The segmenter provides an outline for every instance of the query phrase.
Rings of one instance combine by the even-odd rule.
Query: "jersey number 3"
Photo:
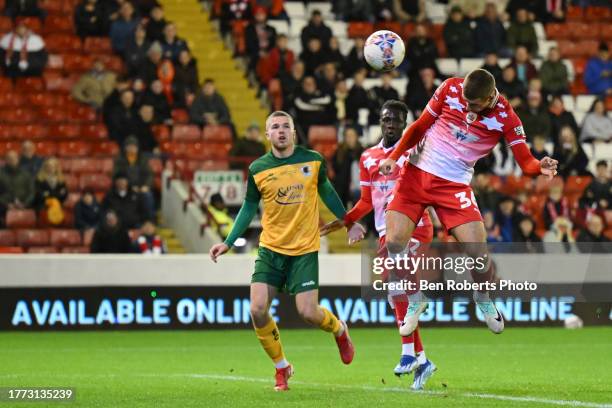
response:
[[[470,193],[470,198],[467,197],[467,192],[459,192],[454,195],[459,199],[461,206],[460,208],[463,209],[467,208],[473,205],[477,208],[478,207],[476,201],[473,191],[471,192]]]

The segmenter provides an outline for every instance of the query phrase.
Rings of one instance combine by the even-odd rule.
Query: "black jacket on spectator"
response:
[[[608,180],[603,183],[595,177],[583,193],[583,195],[580,200],[580,207],[591,207],[594,205],[600,209],[599,202],[603,200],[607,201],[608,205],[607,209],[612,209],[612,180]]]
[[[319,26],[310,23],[304,27],[301,34],[301,41],[303,50],[307,49],[308,41],[312,38],[317,38],[321,41],[322,49],[327,49],[328,47],[329,41],[332,36],[332,32],[330,28],[323,23]]]
[[[499,84],[502,80],[502,69],[499,65],[499,64],[494,65],[490,65],[484,64],[481,68],[486,70],[493,75],[495,79],[497,84]]]
[[[171,119],[171,107],[165,95],[163,94],[157,94],[148,90],[144,95],[142,102],[146,105],[150,105],[154,107],[154,122],[157,124],[162,123],[166,120]]]
[[[407,48],[407,58],[410,62],[409,75],[410,78],[415,78],[420,70],[424,68],[433,68],[437,76],[438,70],[435,60],[438,56],[438,51],[435,43],[430,37],[421,38],[413,37],[408,41]]]
[[[318,90],[313,94],[308,94],[299,89],[294,104],[296,115],[296,123],[302,128],[303,136],[307,136],[310,126],[315,125],[330,125],[334,124],[336,117],[336,110],[334,104],[334,99],[331,95],[322,93]]]
[[[259,59],[260,51],[269,52],[275,46],[276,40],[276,30],[271,26],[266,23],[264,28],[267,38],[267,46],[263,49],[261,49],[261,43],[260,43],[257,31],[256,23],[250,23],[245,30],[245,39],[246,53],[251,59],[250,63],[253,69]]]
[[[363,150],[360,145],[352,149],[345,145],[340,145],[334,154],[332,161],[332,165],[335,175],[333,182],[335,188],[338,194],[345,206],[351,200],[350,191],[351,184],[352,166],[354,162],[359,163],[360,157]]]
[[[138,124],[137,118],[138,116],[133,109],[126,109],[119,101],[119,104],[111,108],[107,118],[105,120],[109,136],[113,140],[117,142],[122,147],[125,140],[128,136],[136,133]]]
[[[526,90],[525,86],[522,81],[515,77],[515,79],[511,82],[507,82],[502,79],[498,82],[498,89],[500,93],[506,95],[507,99],[510,100],[517,97],[524,98],[526,94]]]
[[[119,226],[112,228],[102,225],[95,230],[90,248],[90,253],[130,253],[134,251],[127,231],[121,226]]]
[[[4,14],[5,14],[12,18],[15,18],[19,16],[30,17],[38,17],[42,18],[47,14],[38,6],[39,0],[6,0]]]
[[[370,111],[370,118],[369,122],[373,124],[378,123],[379,119],[379,115],[380,109],[385,102],[389,100],[399,100],[399,94],[396,89],[392,85],[387,88],[381,86],[375,86],[370,95],[374,98],[372,102],[372,108]]]
[[[612,244],[610,242],[603,233],[598,237],[596,236],[586,229],[582,229],[576,238],[576,244],[580,252],[587,253],[609,253],[612,248]]]
[[[492,52],[498,53],[505,46],[506,40],[506,31],[500,20],[498,19],[493,22],[483,17],[482,17],[477,20],[477,24],[475,30],[475,40],[476,52],[481,55]]]
[[[216,92],[212,96],[207,96],[200,92],[194,100],[189,112],[191,122],[201,125],[205,125],[204,113],[215,113],[217,118],[217,122],[221,124],[229,124],[231,120],[229,110],[222,95]]]
[[[154,81],[158,79],[158,66],[154,63],[147,57],[140,65],[138,72],[136,76],[142,79],[145,83],[149,84]]]
[[[74,23],[77,34],[81,37],[98,37],[108,35],[108,23],[102,6],[99,1],[94,5],[87,7],[87,2],[85,1],[77,5],[74,15]]]
[[[550,123],[551,127],[551,136],[552,140],[556,145],[560,131],[564,126],[568,126],[572,128],[575,134],[579,134],[578,126],[572,113],[567,111],[563,111],[560,115],[555,115],[549,112]]]
[[[587,169],[589,160],[579,142],[577,145],[577,150],[575,153],[570,151],[564,150],[561,146],[557,144],[554,149],[553,155],[553,159],[558,160],[558,174],[565,178],[570,175],[590,175]]]
[[[372,109],[372,100],[368,91],[364,88],[359,86],[353,85],[349,91],[346,101],[346,119],[354,123],[358,123],[359,113],[358,115],[359,109]]]
[[[304,63],[305,71],[306,75],[314,75],[318,67],[327,62],[328,57],[329,55],[321,48],[318,52],[314,53],[307,49],[304,49],[300,55],[300,60]]]
[[[354,46],[347,56],[345,62],[345,67],[344,72],[345,78],[349,78],[353,76],[355,72],[362,68],[366,68],[369,72],[370,68],[365,59],[363,54],[363,50],[357,50]]]
[[[197,93],[199,86],[199,82],[197,66],[197,61],[193,58],[186,66],[179,63],[175,65],[175,75],[173,81],[175,99],[175,103],[181,106],[185,106],[185,98],[188,93],[195,94]]]
[[[4,207],[18,199],[26,207],[30,207],[32,204],[35,196],[34,183],[33,179],[30,173],[20,168],[13,168],[6,165],[0,171],[0,207]]]
[[[139,227],[144,220],[147,210],[142,199],[140,194],[128,189],[126,196],[121,197],[115,189],[113,189],[107,193],[103,200],[102,207],[106,210],[112,209],[116,212],[119,219],[126,228],[130,229]]]
[[[145,61],[147,61],[147,52],[151,44],[150,42],[145,40],[142,44],[137,44],[135,40],[133,39],[126,45],[126,49],[123,55],[124,60],[130,77],[134,77],[138,75]]]
[[[425,107],[435,92],[437,87],[434,86],[428,91],[420,80],[416,80],[414,81],[409,81],[414,84],[409,83],[407,87],[407,91],[405,97],[405,101],[408,107],[411,111],[415,119],[419,117],[422,111]]]
[[[146,27],[146,36],[148,41],[153,42],[157,41],[161,42],[163,38],[163,31],[166,24],[166,20],[162,18],[161,20],[155,20],[152,18],[148,20]]]
[[[146,186],[152,189],[154,180],[153,173],[147,160],[140,153],[135,163],[130,164],[127,158],[123,155],[115,159],[113,171],[114,174],[125,174],[129,182],[130,186],[139,186],[137,187]]]
[[[47,198],[54,198],[58,199],[61,204],[67,198],[68,192],[65,182],[61,181],[62,182],[58,181],[55,186],[51,186],[46,180],[42,181],[37,179],[35,182],[35,196],[33,206],[38,210],[45,208],[45,202]]]
[[[231,157],[240,158],[249,158],[253,159],[262,156],[266,151],[265,146],[261,143],[257,141],[249,140],[245,138],[240,138],[235,141],[234,145],[229,153],[230,157],[230,169],[237,169],[241,170],[245,168],[248,163],[240,161],[232,161]]]
[[[167,42],[165,39],[162,39],[161,44],[163,52],[163,58],[170,59],[174,62],[178,61],[178,57],[181,51],[185,50],[189,50],[187,43],[182,39],[176,37],[172,43]]]
[[[27,158],[22,155],[20,158],[19,166],[30,174],[35,177],[41,167],[43,163],[43,159],[39,156],[35,155],[30,158]]]
[[[444,26],[443,34],[445,43],[450,57],[458,59],[463,58],[469,58],[475,55],[474,35],[468,20],[464,19],[460,22],[456,22],[449,19]]]
[[[134,135],[138,141],[139,150],[143,152],[152,152],[158,145],[151,127],[152,124],[146,122],[142,120],[139,116],[137,119],[137,130]]]
[[[80,230],[85,230],[91,228],[96,228],[100,222],[102,218],[102,212],[101,208],[99,204],[94,197],[94,202],[90,205],[85,204],[82,199],[75,205],[74,209],[74,213],[75,227]]]

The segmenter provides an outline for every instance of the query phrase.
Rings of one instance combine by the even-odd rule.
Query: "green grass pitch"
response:
[[[290,383],[291,391],[283,393],[273,392],[273,367],[251,331],[161,331],[113,332],[0,333],[0,387],[34,387],[67,386],[76,388],[76,401],[68,403],[16,403],[0,402],[0,406],[34,407],[53,406],[90,407],[265,407],[276,406],[353,407],[415,406],[438,407],[557,406],[612,407],[612,327],[589,328],[573,331],[549,328],[508,328],[501,336],[492,335],[485,329],[423,329],[422,334],[428,356],[440,367],[427,386],[428,392],[415,393],[408,390],[413,378],[397,379],[391,372],[400,355],[399,339],[394,329],[352,329],[351,334],[356,347],[355,361],[348,367],[341,363],[331,335],[317,330],[285,330],[281,328],[281,336],[288,359],[294,364],[296,372]]]

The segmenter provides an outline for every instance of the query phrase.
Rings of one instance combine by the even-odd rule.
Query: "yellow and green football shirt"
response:
[[[286,158],[278,158],[269,152],[252,163],[249,168],[246,197],[233,229],[225,243],[230,246],[246,227],[255,214],[249,209],[263,200],[262,232],[259,245],[281,254],[295,256],[318,251],[320,246],[319,227],[319,195],[336,216],[342,220],[345,213],[345,209],[328,179],[325,160],[319,153],[297,145],[293,154]]]

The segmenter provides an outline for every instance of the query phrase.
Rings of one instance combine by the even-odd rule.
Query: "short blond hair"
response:
[[[286,117],[288,120],[292,131],[295,130],[294,122],[292,116],[288,113],[284,111],[280,110],[271,113],[266,120],[265,127],[266,131],[268,130],[270,123],[271,119],[275,117]]]

